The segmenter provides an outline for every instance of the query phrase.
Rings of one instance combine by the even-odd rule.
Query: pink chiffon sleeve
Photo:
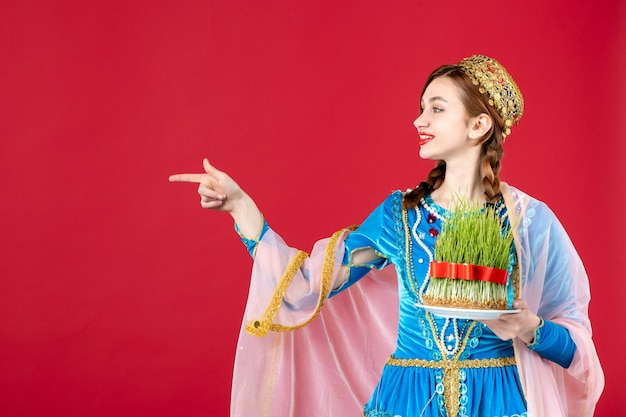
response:
[[[566,369],[541,357],[529,349],[519,340],[515,341],[516,358],[528,405],[529,416],[538,417],[591,417],[604,386],[604,375],[593,343],[591,326],[588,316],[588,306],[590,299],[588,278],[583,265],[571,242],[557,219],[547,207],[514,188],[504,185],[503,189],[506,203],[513,222],[519,221],[515,235],[521,272],[521,298],[525,299],[533,312],[567,328],[576,345],[576,351],[571,365]]]
[[[341,272],[343,253],[343,242],[349,230],[338,231],[333,237],[317,242],[310,255],[287,246],[277,234],[270,229],[259,242],[253,267],[250,291],[238,344],[233,379],[231,406],[231,417],[278,416],[359,416],[378,379],[386,358],[392,353],[397,332],[396,328],[398,319],[397,280],[393,267],[370,273],[351,289],[336,296],[326,304],[327,297]]]

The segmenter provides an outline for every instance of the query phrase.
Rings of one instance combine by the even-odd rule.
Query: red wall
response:
[[[410,187],[424,178],[431,163],[419,161],[412,119],[416,116],[422,80],[434,67],[478,52],[495,56],[513,73],[527,100],[522,124],[507,141],[503,178],[549,203],[564,223],[588,268],[593,296],[591,311],[597,345],[608,381],[597,416],[621,414],[622,347],[626,341],[619,322],[625,315],[623,230],[626,122],[624,1],[437,2],[309,1],[1,1],[0,10],[0,416],[227,416],[231,371],[251,262],[233,231],[228,215],[201,211],[194,186],[167,182],[169,173],[200,170],[202,156],[233,175],[257,199],[270,223],[290,242],[305,249],[342,226],[357,223],[393,189]]]

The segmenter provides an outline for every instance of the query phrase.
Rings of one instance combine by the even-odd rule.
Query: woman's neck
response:
[[[478,170],[451,169],[447,165],[446,173],[444,181],[440,187],[431,193],[431,198],[439,205],[447,209],[453,209],[459,197],[462,197],[470,202],[475,202],[480,204],[484,204],[486,200],[484,190],[482,183],[482,176]]]

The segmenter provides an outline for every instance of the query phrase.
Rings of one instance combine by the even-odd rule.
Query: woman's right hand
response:
[[[198,193],[201,198],[201,206],[206,209],[228,212],[234,219],[243,235],[252,238],[259,235],[262,229],[264,220],[262,215],[255,203],[230,176],[212,166],[206,158],[203,161],[204,173],[194,173],[174,174],[169,177],[169,182],[187,182],[199,184]]]
[[[186,182],[199,184],[198,193],[201,198],[201,205],[203,208],[210,209],[232,213],[235,209],[241,200],[245,199],[245,194],[236,182],[225,173],[217,169],[209,163],[208,159],[204,158],[203,163],[204,173],[192,173],[174,174],[169,177],[169,182]]]

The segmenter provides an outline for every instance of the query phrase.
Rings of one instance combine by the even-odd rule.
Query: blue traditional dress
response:
[[[364,417],[450,417],[454,416],[491,417],[527,416],[527,404],[517,365],[513,341],[499,339],[487,326],[475,320],[438,317],[421,307],[423,296],[428,287],[430,263],[433,259],[435,241],[449,213],[426,195],[415,209],[402,210],[402,192],[394,192],[379,205],[358,228],[346,237],[343,264],[350,267],[349,279],[341,286],[330,293],[330,297],[343,297],[341,293],[356,283],[372,269],[382,269],[390,264],[394,264],[398,277],[399,315],[397,339],[395,350],[386,362],[377,385],[363,411]],[[569,367],[577,347],[564,326],[542,319],[542,325],[537,329],[534,342],[527,347],[563,368]],[[519,297],[519,277],[515,247],[511,249],[508,287],[508,305]],[[372,249],[380,258],[369,263],[357,265],[352,262],[353,255],[360,249]],[[505,228],[509,227],[508,214],[504,201],[500,200],[494,206]],[[259,239],[252,240],[241,236],[253,257],[258,242],[269,227],[265,224]]]
[[[364,411],[365,417],[428,416],[526,416],[526,404],[516,368],[512,342],[501,340],[482,323],[471,320],[437,317],[420,307],[429,279],[429,266],[434,256],[434,246],[442,225],[449,213],[426,196],[416,208],[402,212],[401,193],[394,193],[370,215],[362,225],[346,239],[346,263],[351,266],[350,279],[337,292],[356,282],[371,267],[380,267],[389,262],[394,264],[402,281],[399,286],[400,310],[396,350],[386,364],[376,389]],[[365,266],[351,265],[352,253],[364,248],[373,248],[381,257],[379,261]],[[494,208],[507,225],[507,212],[503,202],[499,201]],[[514,298],[514,279],[508,283],[510,306]],[[509,271],[515,267],[515,258],[513,250]]]

